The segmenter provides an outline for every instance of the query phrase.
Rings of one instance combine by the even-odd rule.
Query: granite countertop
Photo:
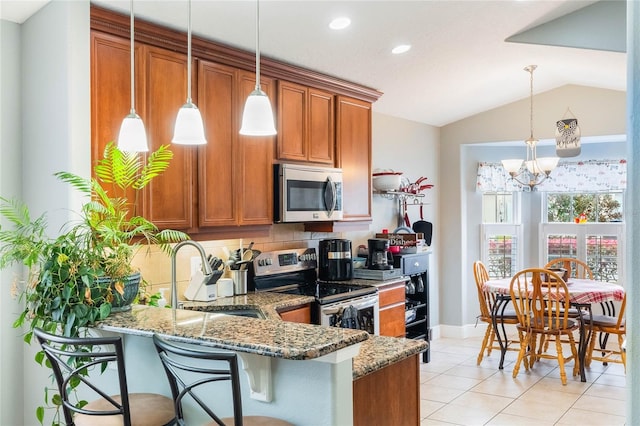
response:
[[[424,351],[428,346],[427,342],[423,340],[415,340],[382,336],[370,336],[370,338],[362,343],[359,354],[353,360],[353,380],[356,380],[368,374],[372,373],[396,362],[401,361],[411,356]]]
[[[131,311],[113,314],[98,324],[98,328],[121,333],[149,336],[155,333],[167,335],[181,341],[232,350],[288,359],[301,360],[313,359],[357,343],[361,343],[360,353],[353,359],[353,381],[425,350],[429,345],[425,341],[370,335],[363,331],[282,321],[278,312],[315,301],[314,297],[267,292],[261,292],[222,298],[209,302],[183,301],[183,309],[177,309],[175,320],[171,309],[134,305]],[[266,319],[259,319],[224,314],[225,311],[236,311],[244,309],[255,309],[262,313]],[[382,281],[355,279],[341,283],[379,286],[401,280],[397,279]]]
[[[139,305],[133,305],[131,311],[113,314],[97,324],[97,328],[108,331],[145,336],[149,337],[156,333],[168,336],[174,340],[237,351],[295,360],[306,360],[320,357],[366,340],[370,337],[365,331],[294,323],[280,320],[248,318],[218,313],[179,309],[175,310],[175,319],[171,309]]]
[[[200,311],[217,312],[224,313],[225,310],[252,309],[256,309],[261,311],[267,319],[281,320],[279,311],[314,302],[315,298],[311,296],[294,295],[269,292],[261,292],[257,293],[253,292],[245,295],[238,295],[229,297],[219,298],[213,301],[207,302],[187,301],[181,302],[183,309]]]

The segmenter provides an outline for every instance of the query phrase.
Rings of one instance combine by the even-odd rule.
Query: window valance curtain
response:
[[[551,173],[549,179],[534,188],[538,191],[551,192],[605,192],[618,191],[626,189],[627,176],[626,171],[627,162],[623,159],[618,160],[594,160],[571,162],[561,162]],[[476,190],[482,192],[503,192],[528,191],[528,186],[520,184],[512,179],[501,163],[492,163],[480,162],[478,166]]]

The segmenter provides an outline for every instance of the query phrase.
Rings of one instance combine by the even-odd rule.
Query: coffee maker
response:
[[[353,276],[352,257],[352,244],[350,240],[342,239],[327,239],[319,241],[318,277],[320,281],[338,281],[351,280]]]
[[[389,270],[393,269],[393,256],[389,250],[389,239],[368,239],[368,268],[376,270]]]

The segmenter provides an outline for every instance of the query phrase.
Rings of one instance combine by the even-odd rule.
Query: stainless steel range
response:
[[[264,252],[257,256],[253,261],[254,285],[257,292],[266,291],[313,296],[315,301],[312,311],[312,320],[315,324],[365,330],[372,334],[379,334],[379,308],[377,288],[371,286],[351,284],[345,281],[335,282],[319,281],[317,274],[317,256],[315,248],[306,248]]]

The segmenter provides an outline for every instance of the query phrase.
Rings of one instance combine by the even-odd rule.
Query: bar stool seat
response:
[[[172,399],[162,395],[150,393],[134,393],[129,395],[129,403],[131,414],[131,426],[153,426],[171,424],[175,417]],[[75,426],[120,426],[124,424],[123,415],[105,416],[98,416],[92,415],[76,414],[74,417]],[[94,411],[106,411],[113,409],[113,405],[105,399],[101,399],[90,402],[83,409]],[[120,395],[113,395],[112,398],[118,403],[122,403]]]
[[[291,426],[291,423],[275,418],[263,416],[243,416],[243,426]],[[235,426],[234,418],[225,418],[221,419],[226,426]],[[208,422],[206,426],[217,426],[219,425],[216,421]]]

